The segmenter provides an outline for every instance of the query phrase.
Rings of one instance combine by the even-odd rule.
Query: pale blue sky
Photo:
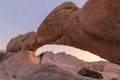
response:
[[[64,2],[68,1],[72,1],[80,7],[84,5],[83,4],[87,1],[85,0],[0,0],[0,49],[5,49],[6,45],[10,39],[20,34],[21,34],[31,31],[36,31],[38,27],[43,20],[50,12],[52,10],[57,6]]]

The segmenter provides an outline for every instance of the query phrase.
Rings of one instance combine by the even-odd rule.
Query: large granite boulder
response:
[[[32,32],[29,32],[23,35],[23,34],[16,37],[10,40],[10,41],[7,46],[7,51],[10,52],[17,52],[23,50],[28,50],[35,51],[38,44],[37,43],[36,36],[36,32],[30,31]]]
[[[38,42],[42,45],[39,46],[50,43],[54,42],[53,43],[59,38],[62,36],[64,27],[65,27],[67,19],[71,16],[71,14],[75,12],[78,8],[74,3],[70,2],[66,2],[62,4],[53,10],[45,19],[39,27],[37,33],[37,38]]]
[[[62,13],[63,10],[61,8],[60,11],[56,11],[56,9],[60,7],[62,7],[60,6],[58,7],[45,19],[38,29],[37,36],[38,43],[42,45],[50,43],[62,44],[71,46],[79,48],[84,50],[89,51],[103,58],[115,63],[120,64],[120,53],[119,55],[120,48],[119,39],[120,41],[119,30],[120,20],[119,16],[120,14],[120,10],[119,6],[120,2],[119,0],[99,0],[95,1],[91,0],[88,0],[86,4],[80,9],[75,9],[72,7],[66,10],[66,12]],[[68,14],[69,12],[69,18],[63,18],[65,17],[64,13]],[[52,18],[51,14],[55,11],[57,16],[54,15]],[[62,6],[67,4],[69,3],[63,3]],[[61,12],[59,15],[57,14],[60,12]],[[62,24],[61,26],[59,25]],[[71,4],[70,2],[69,4]],[[72,9],[72,13],[71,11]]]
[[[105,42],[116,43],[116,44],[118,43],[119,45],[120,41],[120,17],[119,19],[120,13],[120,0],[94,0],[96,1],[92,0],[88,0],[86,4],[82,7],[79,17],[80,17],[80,21],[82,26],[81,26],[83,30],[84,30],[88,33],[94,36],[99,39],[100,39]]]
[[[64,29],[63,34],[63,36],[59,39],[57,41],[58,44],[62,44],[69,45],[75,47],[92,52],[92,53],[97,55],[112,62],[120,64],[120,57],[119,50],[120,52],[119,43],[119,28],[120,20],[118,17],[120,13],[119,7],[120,1],[118,0],[112,1],[114,0],[99,0],[95,1],[91,0],[88,0],[88,1],[81,9],[77,11],[73,14],[70,17],[67,21],[66,26]],[[116,11],[116,15],[115,13]]]

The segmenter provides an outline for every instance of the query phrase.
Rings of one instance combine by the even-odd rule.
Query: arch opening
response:
[[[94,55],[94,54],[87,51],[86,51],[76,48],[69,46],[63,45],[59,45],[47,44],[49,45],[45,45],[43,46],[38,48],[35,53],[36,56],[43,52],[48,51],[52,51],[53,53],[66,52],[64,53],[69,54],[76,57],[81,60],[88,62],[92,62],[103,61],[108,61],[104,59],[99,57],[100,56]]]

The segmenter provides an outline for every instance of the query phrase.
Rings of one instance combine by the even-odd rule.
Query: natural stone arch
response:
[[[16,37],[11,39],[9,43],[8,43],[6,48],[8,52],[18,52],[22,50],[30,50],[34,52],[36,51],[36,49],[46,44],[53,43],[55,43],[57,39],[59,39],[62,35],[63,29],[65,26],[67,20],[70,16],[73,13],[77,10],[79,9],[74,3],[70,2],[66,2],[62,4],[53,10],[46,18],[39,27],[37,32],[32,31],[24,34],[22,34]]]
[[[64,3],[56,8],[50,13],[39,27],[36,35],[34,39],[36,41],[31,48],[25,48],[28,46],[25,46],[22,48],[23,46],[19,46],[18,44],[18,51],[22,50],[22,49],[26,49],[34,51],[39,47],[44,45],[53,43],[56,44],[60,44],[67,45],[82,49],[90,52],[108,60],[115,63],[120,64],[120,45],[119,40],[120,40],[119,36],[120,30],[119,31],[120,25],[120,17],[119,19],[120,14],[120,10],[119,6],[120,4],[120,0],[98,0],[94,1],[92,0],[88,0],[87,2],[81,9],[79,8],[74,4],[70,2]],[[10,50],[9,47],[7,47],[7,50]],[[13,49],[14,47],[14,46],[10,48]],[[10,44],[9,42],[8,46]],[[95,16],[94,14],[95,12]]]
[[[92,53],[97,55],[110,61],[115,63],[120,64],[120,57],[119,50],[120,52],[119,44],[119,30],[116,29],[119,29],[119,24],[120,20],[118,17],[120,14],[119,6],[120,2],[119,0],[114,1],[112,0],[98,0],[94,2],[93,0],[88,0],[88,1],[83,8],[79,9],[78,9],[72,14],[71,14],[67,20],[65,25],[61,28],[62,30],[60,31],[58,27],[54,26],[54,28],[52,28],[49,26],[45,27],[44,25],[43,27],[44,22],[47,21],[48,18],[45,19],[42,25],[38,28],[37,37],[38,42],[44,44],[42,45],[50,43],[61,44],[67,45],[75,47],[88,51],[92,52]],[[97,20],[102,21],[103,24],[96,23]],[[62,35],[58,37],[55,32],[59,32],[59,34],[63,34]],[[102,30],[105,29],[103,33],[101,32],[100,31],[100,26],[101,24],[101,26]],[[96,18],[92,18],[92,16],[94,16],[93,12],[96,12],[95,17]],[[113,20],[113,22],[115,18],[115,22],[112,23],[111,20]],[[112,11],[114,11],[114,9],[117,14],[117,15]],[[101,9],[103,12],[102,16],[101,13]],[[109,27],[106,27],[108,24],[109,23]],[[99,31],[99,34],[95,32],[98,31]],[[110,38],[110,34],[111,36],[113,38]],[[115,26],[112,26],[113,23]],[[108,17],[104,19],[104,17]],[[99,26],[98,28],[97,30],[97,26]],[[92,26],[93,24],[94,26],[94,27]],[[110,6],[113,5],[115,6]],[[104,23],[104,26],[102,26],[103,25]],[[55,37],[50,37],[53,36]],[[115,42],[114,40],[115,37]],[[108,22],[106,22],[107,20]],[[44,26],[44,30],[43,28]],[[114,27],[114,29],[112,28]],[[117,30],[118,32],[116,32]],[[118,35],[118,39],[117,37]],[[89,13],[91,14],[88,14]],[[111,35],[112,34],[114,35]]]

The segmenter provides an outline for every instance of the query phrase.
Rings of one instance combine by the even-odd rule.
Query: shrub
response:
[[[0,61],[3,61],[5,57],[6,53],[7,54],[6,50],[2,49],[0,51]]]

